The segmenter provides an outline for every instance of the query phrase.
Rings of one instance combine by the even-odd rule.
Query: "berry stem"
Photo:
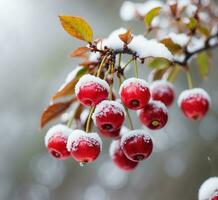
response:
[[[134,128],[131,117],[129,111],[126,107],[127,106],[123,105],[125,109],[127,116],[129,124],[132,130],[134,130]],[[119,86],[121,86],[122,82],[122,80],[120,76],[116,76],[118,77]]]
[[[107,55],[105,55],[102,60],[97,73],[97,77],[99,77],[101,73],[102,69],[104,65],[104,63],[107,57]]]
[[[92,108],[91,106],[89,113],[86,126],[86,132],[88,133],[90,130],[90,128],[92,120],[92,115],[95,109],[95,106],[93,106]]]
[[[113,89],[114,75],[114,65],[112,65],[111,68],[111,75],[110,86],[109,99],[112,100],[113,93]]]
[[[124,65],[123,70],[135,59],[133,58],[132,58],[128,61],[126,61],[128,62]]]
[[[192,77],[190,71],[190,70],[187,66],[186,71],[186,76],[188,84],[189,89],[192,89],[193,87]]]
[[[135,77],[138,78],[138,66],[136,58],[134,60],[134,69]]]
[[[69,119],[67,125],[69,128],[71,127],[73,122],[76,115],[76,111],[79,106],[78,106],[73,113]]]

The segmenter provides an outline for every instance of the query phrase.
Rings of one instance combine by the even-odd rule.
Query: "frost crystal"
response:
[[[92,116],[92,118],[95,124],[96,124],[96,117],[98,117],[105,116],[107,113],[112,111],[114,113],[118,113],[123,116],[124,115],[125,117],[126,113],[125,110],[122,104],[115,101],[113,101],[105,100],[101,102],[97,105],[95,110]]]
[[[91,83],[97,83],[97,86],[98,84],[100,90],[107,90],[109,93],[109,87],[108,83],[104,80],[89,74],[85,74],[87,75],[82,76],[78,82],[75,87],[75,94],[77,95],[79,92],[80,88],[81,88],[87,85],[87,84],[89,85]]]
[[[49,145],[48,144],[49,139],[55,135],[62,137],[65,139],[67,139],[72,132],[72,129],[71,129],[66,126],[61,124],[57,124],[57,125],[51,127],[46,134],[45,139],[45,146]]]
[[[76,150],[77,147],[80,141],[83,140],[87,141],[91,144],[89,145],[96,145],[94,146],[99,145],[101,150],[102,148],[102,141],[101,139],[97,133],[87,133],[81,130],[73,130],[69,137],[68,136],[67,147],[68,151],[75,150]]]

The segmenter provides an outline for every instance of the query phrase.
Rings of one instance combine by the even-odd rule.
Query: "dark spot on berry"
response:
[[[138,107],[140,103],[139,102],[138,100],[131,100],[130,105],[134,107]]]
[[[51,150],[51,154],[56,158],[60,158],[61,156],[62,155],[58,152],[54,150]]]
[[[107,130],[111,130],[113,128],[111,124],[104,124],[103,126],[102,124],[102,129]]]
[[[90,106],[92,105],[92,101],[90,99],[86,99],[84,102],[85,105]]]
[[[139,161],[143,160],[145,157],[145,156],[141,154],[138,154],[134,156],[133,159]]]
[[[196,114],[196,115],[193,116],[192,119],[197,120],[198,120],[200,116]]]

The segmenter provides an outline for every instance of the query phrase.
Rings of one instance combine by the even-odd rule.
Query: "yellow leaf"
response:
[[[59,16],[61,23],[61,24],[65,30],[67,32],[74,37],[81,40],[89,42],[92,42],[93,38],[93,31],[91,27],[85,20],[80,17],[72,16]]]
[[[155,8],[154,8],[147,13],[144,18],[144,21],[147,26],[151,26],[151,24],[154,18],[158,15],[159,15],[161,8],[162,7],[157,7]]]

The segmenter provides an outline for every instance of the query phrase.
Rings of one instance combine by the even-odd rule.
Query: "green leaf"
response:
[[[209,72],[210,64],[210,58],[208,53],[206,52],[202,52],[198,54],[196,60],[197,61],[199,74],[200,74],[202,78],[206,78]]]
[[[166,46],[172,54],[174,54],[180,52],[182,49],[183,48],[179,45],[173,42],[171,38],[167,38],[160,41],[160,42]]]
[[[169,67],[170,63],[169,61],[163,58],[156,58],[152,59],[152,60],[148,62],[148,67],[153,68],[163,69],[164,68]]]
[[[191,30],[193,30],[197,27],[198,23],[198,21],[193,17],[189,19],[189,23],[187,23],[187,27]]]
[[[88,42],[92,42],[93,38],[93,31],[91,27],[85,20],[80,17],[72,16],[59,16],[61,23],[62,26],[65,30],[67,32],[72,36],[78,39]]]
[[[144,17],[144,22],[146,25],[146,26],[150,27],[153,20],[157,15],[159,15],[161,8],[162,7],[157,7],[155,8],[154,8],[147,13]]]

